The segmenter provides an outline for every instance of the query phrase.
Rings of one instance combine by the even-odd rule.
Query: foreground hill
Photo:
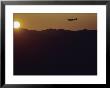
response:
[[[14,74],[17,75],[59,75],[96,75],[97,73],[97,31],[95,30],[88,30],[72,31],[60,29],[58,30],[52,29],[48,29],[46,30],[41,31],[27,30],[22,30],[18,32],[15,31],[14,34]]]

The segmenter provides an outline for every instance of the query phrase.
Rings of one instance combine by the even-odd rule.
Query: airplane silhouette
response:
[[[75,18],[66,19],[69,21],[73,21],[78,19],[76,18]]]

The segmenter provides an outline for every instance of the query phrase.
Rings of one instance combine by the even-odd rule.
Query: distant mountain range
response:
[[[30,29],[20,28],[19,31],[29,31],[33,32],[31,31],[35,32],[39,32],[43,31],[41,32],[46,31],[48,32],[57,31],[55,32],[59,31],[63,31],[68,32],[66,31],[71,32],[72,31],[72,32],[85,31],[95,31],[97,30],[93,30],[83,29],[75,31],[74,31],[66,29],[54,29],[52,28],[39,31],[36,30],[38,29],[31,29],[33,30]],[[16,30],[15,29],[15,31],[16,31]]]
[[[85,29],[77,31],[73,31],[61,29],[48,29],[40,31],[23,29],[18,32],[17,33],[15,29],[14,36],[14,74],[17,75],[96,75],[97,73],[97,31],[95,30],[89,30]]]

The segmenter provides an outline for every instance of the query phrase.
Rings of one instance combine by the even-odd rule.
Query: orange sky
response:
[[[74,30],[72,31],[77,30],[83,29],[85,28],[91,30],[96,30],[97,28],[97,14],[95,13],[14,13],[14,22],[15,20],[20,22],[21,24],[21,28],[24,28],[32,30],[34,29],[39,31],[42,30],[53,28],[54,29],[63,29]],[[79,20],[71,21],[66,20],[70,18],[76,18]]]

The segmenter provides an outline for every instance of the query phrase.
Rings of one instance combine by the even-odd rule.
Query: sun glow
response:
[[[18,21],[14,21],[14,29],[19,29],[20,27],[20,22]]]

